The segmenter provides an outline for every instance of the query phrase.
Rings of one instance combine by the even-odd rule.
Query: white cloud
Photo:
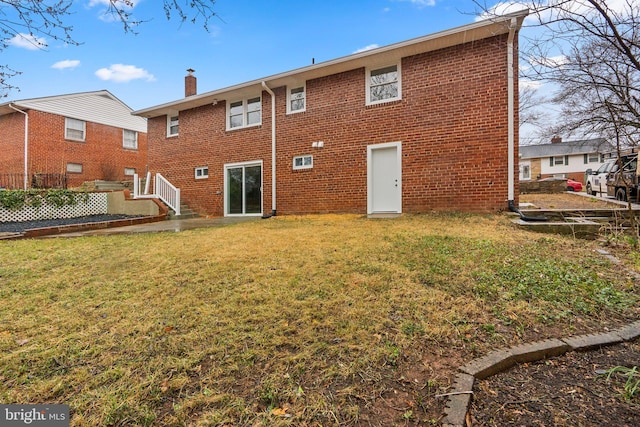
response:
[[[520,89],[530,89],[534,91],[536,91],[542,87],[544,85],[543,82],[537,81],[520,79],[518,83]]]
[[[555,68],[560,67],[568,63],[568,58],[563,55],[557,55],[559,56],[539,57],[535,58],[531,58],[530,61],[534,62],[540,65],[551,68]]]
[[[395,0],[398,1],[402,1],[409,2],[415,5],[420,8],[430,6],[435,6],[436,2],[436,0]]]
[[[74,68],[80,65],[80,61],[78,60],[62,60],[64,61],[59,61],[55,63],[51,66],[51,68],[63,70],[61,69],[67,69]]]
[[[354,54],[363,52],[378,48],[380,46],[377,44],[370,44],[353,52]]]
[[[48,47],[47,46],[46,39],[23,33],[19,33],[12,38],[7,41],[9,45],[30,50],[36,50]]]
[[[118,83],[127,82],[138,79],[144,79],[147,81],[155,81],[155,77],[147,71],[132,65],[118,64],[113,64],[108,68],[102,68],[96,71],[95,75],[102,80],[109,81],[113,81]]]

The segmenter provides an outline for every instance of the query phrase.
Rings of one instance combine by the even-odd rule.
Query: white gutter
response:
[[[21,113],[25,116],[24,145],[24,176],[23,189],[27,191],[28,179],[28,128],[29,120],[28,122],[29,117],[28,113],[19,109],[15,107],[9,102],[8,107],[17,112]]]
[[[515,165],[514,161],[515,145],[515,92],[514,88],[515,84],[514,69],[514,38],[517,25],[517,18],[512,18],[510,23],[507,48],[508,104],[508,200],[511,206],[514,202],[515,198],[514,193],[514,169]]]
[[[271,97],[271,103],[272,111],[271,116],[272,122],[271,126],[272,134],[272,155],[271,164],[272,168],[271,172],[272,178],[272,211],[271,215],[274,216],[276,215],[276,110],[275,95],[273,91],[268,87],[265,81],[262,81],[262,87],[268,92]]]

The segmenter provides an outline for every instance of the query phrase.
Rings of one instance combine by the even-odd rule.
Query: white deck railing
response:
[[[144,195],[140,193],[140,180],[137,174],[134,174],[134,191],[133,198],[147,198],[156,197],[163,201],[168,206],[175,211],[176,216],[180,216],[180,190],[173,185],[158,172],[155,177],[154,194],[149,194],[149,191],[151,179],[151,174],[147,172]]]

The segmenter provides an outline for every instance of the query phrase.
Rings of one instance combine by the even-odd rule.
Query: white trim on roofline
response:
[[[261,90],[263,80],[271,87],[277,87],[343,72],[359,68],[381,66],[398,62],[405,57],[458,45],[508,33],[512,17],[516,17],[519,29],[528,13],[526,9],[515,13],[476,22],[451,29],[366,51],[296,69],[286,72],[224,88],[139,110],[133,112],[134,115],[150,118],[168,114],[170,111],[191,109],[224,100],[239,98]]]

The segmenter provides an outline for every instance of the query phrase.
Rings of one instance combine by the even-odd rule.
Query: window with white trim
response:
[[[400,63],[382,68],[374,69],[367,69],[366,76],[366,104],[369,105],[392,101],[401,99],[401,76]]]
[[[306,87],[307,86],[303,85],[298,87],[288,87],[287,94],[287,114],[305,111],[306,109]]]
[[[301,156],[297,156],[293,158],[293,168],[294,170],[303,169],[308,169],[313,168],[313,156],[311,155],[305,155]]]
[[[74,163],[67,163],[66,166],[66,171],[69,173],[82,173],[83,169],[83,165],[82,164]]]
[[[70,118],[65,118],[65,139],[73,140],[78,141],[85,141],[86,129],[86,121]]]
[[[132,176],[136,173],[136,169],[134,168],[125,168],[124,171],[124,175],[127,176]]]
[[[202,167],[196,167],[195,170],[195,179],[204,179],[208,178],[208,166],[204,166]]]
[[[227,130],[259,125],[261,124],[261,105],[262,107],[261,97],[256,97],[228,103],[227,110]]]
[[[123,130],[123,147],[129,149],[138,149],[138,132],[130,130],[124,129]]]
[[[176,136],[178,135],[179,127],[179,116],[176,112],[176,114],[173,114],[167,115],[167,135],[168,137],[172,136]]]

